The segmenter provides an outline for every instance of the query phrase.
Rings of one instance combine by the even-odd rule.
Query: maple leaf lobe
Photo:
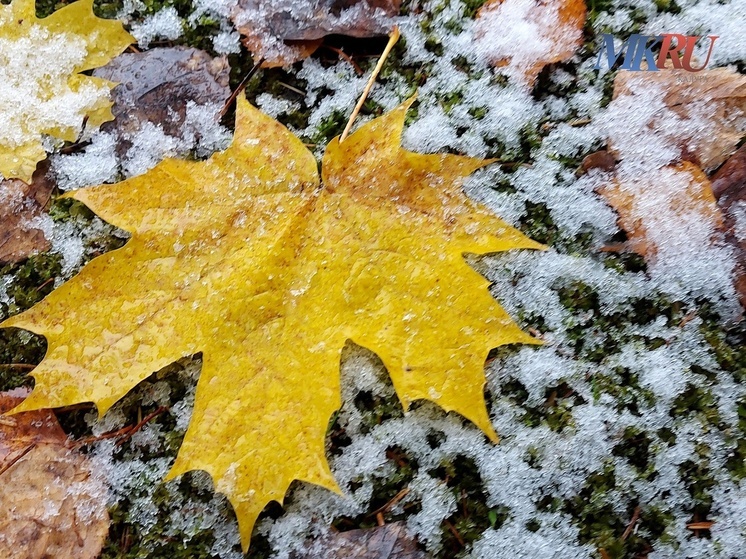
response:
[[[13,0],[9,5],[0,5],[0,44],[9,51],[2,70],[3,86],[13,89],[13,104],[0,106],[4,119],[10,126],[0,133],[0,173],[6,178],[18,178],[29,183],[38,162],[46,156],[41,137],[47,135],[66,141],[77,141],[85,116],[88,127],[95,127],[113,118],[108,97],[98,93],[114,86],[112,82],[80,73],[106,64],[134,41],[119,21],[98,18],[93,11],[93,0],[79,0],[63,7],[45,18],[36,18],[35,0]],[[59,55],[54,68],[46,66],[33,58]],[[74,123],[66,109],[74,105],[78,113]],[[65,100],[64,111],[61,105],[54,105],[54,98]],[[67,58],[82,48],[77,59]],[[55,49],[59,41],[65,43],[65,48]],[[43,47],[53,51],[42,52]]]
[[[481,253],[541,247],[468,198],[460,191],[463,178],[488,162],[446,154],[422,155],[404,150],[399,143],[409,102],[361,127],[341,144],[333,139],[324,156],[322,189],[313,155],[286,128],[238,98],[235,136],[230,148],[201,163],[167,159],[146,174],[120,183],[71,192],[104,219],[133,233],[127,245],[91,261],[82,271],[36,306],[1,325],[25,328],[48,337],[48,354],[34,372],[37,388],[17,410],[61,406],[83,401],[95,401],[101,413],[149,374],[184,356],[202,352],[203,360],[192,419],[168,480],[194,468],[208,471],[236,509],[243,546],[246,550],[256,518],[270,500],[282,501],[291,481],[298,479],[339,491],[325,458],[325,436],[329,418],[340,406],[340,354],[348,339],[375,352],[383,360],[404,408],[416,399],[427,399],[465,416],[495,440],[484,398],[484,363],[490,349],[506,343],[537,343],[518,328],[488,292],[488,281],[466,264],[463,252]]]

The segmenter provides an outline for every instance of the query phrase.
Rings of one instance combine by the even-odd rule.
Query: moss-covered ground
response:
[[[693,306],[661,297],[637,300],[631,312],[610,312],[601,306],[593,287],[579,282],[556,286],[556,292],[568,313],[591,317],[571,331],[573,355],[589,363],[600,362],[635,335],[632,327],[663,318],[668,325],[679,324],[694,313],[702,320],[700,328],[721,370],[741,383],[746,379],[745,324],[726,323],[705,300]],[[654,548],[654,542],[665,534],[671,518],[666,512],[652,508],[617,510],[608,496],[615,486],[615,468],[610,464],[587,478],[575,497],[568,499],[549,498],[539,503],[539,510],[564,512],[579,531],[579,539],[602,551],[596,556],[624,559],[644,557]],[[155,514],[155,525],[144,533],[137,514],[124,497],[112,508],[110,536],[102,556],[107,559],[196,559],[213,557],[214,532],[208,528],[190,535],[174,533],[167,514]],[[509,517],[505,508],[489,506],[479,471],[468,456],[457,456],[429,473],[445,484],[458,502],[458,507],[442,524],[442,544],[437,558],[462,557],[486,529],[499,527]],[[647,267],[641,257],[627,252],[597,252],[588,235],[565,236],[545,204],[527,202],[519,227],[529,236],[564,254],[590,257],[619,272],[644,273]],[[51,292],[63,272],[59,254],[43,253],[0,269],[0,277],[9,278],[9,303],[0,303],[0,320],[26,309]],[[557,433],[573,425],[573,408],[586,403],[565,383],[548,387],[541,405],[527,405],[526,387],[516,380],[501,386],[501,395],[523,409],[522,421],[529,427],[545,426]],[[34,385],[28,371],[44,357],[45,341],[22,330],[0,330],[0,390]],[[369,514],[390,501],[410,482],[420,466],[403,448],[391,447],[386,455],[391,465],[390,474],[375,481],[369,511],[359,515],[336,518],[334,527],[343,530],[376,526],[377,519]],[[250,101],[264,92],[297,102],[301,108],[278,118],[295,129],[305,129],[314,106],[307,106],[295,90],[305,91],[306,83],[297,76],[299,65],[290,68],[261,70],[245,90]],[[588,379],[597,395],[610,395],[619,407],[637,415],[650,404],[652,396],[633,374],[621,369],[614,378],[598,373]],[[628,428],[613,449],[613,456],[623,458],[644,478],[656,475],[648,456],[650,444],[674,440],[675,434],[661,430],[657,434]],[[724,430],[714,395],[704,386],[690,386],[676,398],[670,411],[671,417],[696,415],[707,429]],[[714,481],[704,448],[701,461],[682,464],[681,477],[691,497],[691,519],[707,519],[711,504],[708,490]],[[183,363],[158,372],[139,386],[119,411],[128,425],[158,408],[158,404],[139,405],[137,395],[146,394],[156,382],[168,382],[172,401],[188,390],[186,377],[173,374]],[[403,414],[398,402],[361,391],[353,403],[370,427]],[[541,124],[523,131],[520,150],[496,145],[490,156],[509,161],[513,167],[532,164],[532,152],[542,141],[546,129]],[[396,77],[415,89],[429,77],[429,66],[402,63],[403,43],[398,44],[390,58],[380,81]],[[167,445],[147,450],[147,458],[174,458],[183,434],[170,414],[160,414],[151,421],[166,434]],[[739,406],[740,431],[731,435],[739,440],[725,468],[736,481],[746,475],[746,400]],[[50,210],[54,219],[84,227],[97,218],[79,204],[57,199]],[[381,40],[335,40],[349,49],[364,72],[369,70],[382,46]],[[205,16],[175,43],[212,50],[210,38],[219,23]],[[321,146],[343,130],[347,115],[336,111],[303,140]],[[85,406],[59,412],[61,423],[74,437],[91,435]],[[606,1],[591,1],[583,51],[596,52],[594,18],[610,7]],[[145,0],[139,18],[172,5],[186,18],[193,8],[188,0]],[[540,75],[533,96],[570,95],[572,86],[558,86],[549,80],[550,67]],[[188,474],[179,483],[179,491],[187,498],[207,503],[212,495]],[[232,87],[236,86],[254,63],[244,49],[239,55],[230,55]],[[343,426],[332,420],[328,432],[329,454],[333,455],[350,443]],[[122,244],[121,236],[88,239],[86,259]],[[263,535],[256,533],[247,557],[254,559],[271,557],[271,547]],[[402,519],[420,510],[416,500],[385,515],[386,522]],[[515,316],[524,328],[541,333],[547,330],[541,316]],[[152,495],[155,511],[166,511],[173,492],[156,489]],[[120,1],[95,1],[98,13],[110,18],[121,9]],[[603,345],[586,344],[586,332],[599,329],[610,334]],[[36,3],[40,15],[48,14],[65,3],[41,0]],[[446,111],[460,102],[458,93],[444,92],[440,101]],[[436,54],[441,50],[439,34],[433,30],[425,48]],[[317,55],[323,65],[338,63],[334,52],[322,49]],[[384,108],[369,100],[363,107],[363,115],[379,115]],[[560,161],[567,169],[576,169],[587,152]],[[464,17],[473,17],[483,1],[467,0]],[[503,359],[518,349],[511,346],[493,351],[493,359]],[[280,505],[270,505],[263,515],[276,518],[282,514]],[[633,516],[645,530],[624,533]],[[677,5],[674,1],[657,3],[660,10],[676,12]],[[610,100],[612,75],[605,78],[605,104]],[[133,451],[126,442],[114,455],[114,460]],[[651,350],[666,340],[640,338]],[[415,9],[419,2],[405,1],[403,11]],[[475,121],[484,116],[478,107],[470,110]],[[708,530],[699,530],[695,536],[708,538]],[[472,72],[467,61],[463,61],[463,73]],[[230,127],[231,113],[226,114],[225,124]],[[572,74],[573,63],[562,64]],[[712,371],[698,370],[698,374],[709,376]],[[624,241],[623,232],[614,241]],[[511,188],[508,183],[494,188]]]

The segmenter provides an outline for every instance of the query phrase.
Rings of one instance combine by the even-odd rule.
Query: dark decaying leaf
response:
[[[404,523],[396,522],[368,529],[359,529],[343,532],[331,532],[309,544],[305,551],[296,555],[294,559],[317,559],[321,557],[328,559],[427,559],[428,555],[419,549],[415,541],[406,534]]]
[[[323,37],[334,34],[356,37],[370,37],[388,34],[394,26],[394,18],[399,12],[401,0],[240,0],[232,13],[232,18],[238,30],[245,36],[243,42],[256,59],[263,58],[265,66],[279,66],[289,64],[309,56],[320,44]]]
[[[593,169],[599,169],[606,172],[610,172],[614,170],[617,162],[616,158],[607,150],[600,150],[590,154],[583,159],[579,168],[576,174],[579,176],[584,174]]]
[[[228,62],[225,57],[214,58],[199,49],[181,47],[151,49],[140,53],[125,53],[116,58],[106,66],[95,71],[94,76],[120,83],[112,92],[114,104],[112,108],[115,120],[102,126],[104,130],[116,130],[121,138],[136,132],[148,121],[162,126],[164,132],[171,136],[180,136],[181,126],[184,122],[188,103],[223,105],[230,95]]]
[[[4,180],[0,182],[0,264],[14,263],[22,260],[34,253],[49,249],[49,243],[41,230],[34,226],[33,219],[40,215],[49,202],[55,185],[48,175],[49,165],[47,161],[39,164],[30,184],[17,179]]]
[[[711,180],[713,192],[723,213],[726,231],[726,240],[736,249],[737,259],[737,275],[736,286],[739,293],[742,306],[746,309],[746,148],[746,144],[734,153],[713,176]]]
[[[4,414],[21,402],[29,394],[27,389],[18,389],[0,394],[0,556],[4,559],[95,559],[99,555],[108,532],[109,520],[106,504],[107,489],[100,479],[92,474],[90,462],[81,454],[66,447],[67,438],[51,410],[32,411],[9,416]]]

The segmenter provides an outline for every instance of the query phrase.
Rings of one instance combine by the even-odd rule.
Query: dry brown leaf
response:
[[[614,82],[613,100],[626,96],[639,96],[641,91],[648,92],[655,87],[662,96],[664,105],[683,119],[691,119],[698,122],[698,126],[680,127],[674,132],[681,154],[681,159],[691,161],[706,171],[717,168],[733,153],[745,133],[744,120],[746,113],[746,77],[726,68],[714,68],[693,74],[688,72],[670,69],[657,72],[637,72],[619,71]],[[658,124],[654,118],[644,125],[656,131]],[[609,147],[614,152],[613,138]]]
[[[243,43],[251,52],[255,59],[263,59],[265,67],[285,66],[310,56],[321,44],[323,37],[334,34],[356,37],[367,37],[387,35],[394,25],[393,19],[399,12],[401,0],[239,0],[231,16],[237,28],[244,36]]]
[[[49,248],[49,243],[43,232],[32,224],[32,220],[41,214],[49,202],[54,188],[54,183],[48,176],[49,164],[45,162],[38,166],[34,173],[30,185],[19,179],[13,179],[0,181],[0,264],[15,263],[24,259],[34,253],[44,251]]]
[[[113,105],[112,110],[115,120],[101,126],[105,130],[116,129],[119,137],[118,151],[125,151],[128,147],[126,138],[137,132],[147,122],[161,125],[167,135],[179,137],[183,134],[183,127],[188,103],[223,105],[230,95],[229,78],[230,69],[226,57],[213,58],[203,51],[194,48],[175,47],[153,49],[139,53],[124,53],[105,66],[96,70],[94,76],[118,83],[112,93]]]
[[[582,43],[582,32],[586,19],[586,5],[584,0],[490,0],[478,11],[476,34],[477,40],[484,49],[492,65],[506,68],[505,74],[531,86],[545,65],[562,61],[571,57]],[[520,29],[518,33],[512,34],[509,29]],[[526,41],[530,41],[532,48],[527,48]],[[523,43],[518,47],[517,42]]]
[[[711,184],[704,172],[691,162],[685,161],[677,165],[655,170],[636,180],[629,180],[623,184],[616,178],[598,191],[619,214],[619,226],[627,232],[629,248],[642,255],[648,260],[655,260],[662,246],[669,240],[666,229],[671,226],[670,220],[671,216],[679,216],[681,228],[694,217],[712,225],[713,230],[721,230],[723,223],[722,216],[712,192]],[[676,181],[685,182],[684,188],[665,190],[660,188],[660,184],[670,184]],[[656,216],[661,216],[666,222],[658,222]]]
[[[343,532],[331,532],[310,543],[305,551],[296,555],[294,559],[316,559],[322,557],[326,559],[424,559],[428,557],[407,534],[403,523],[398,522],[367,529],[359,529]]]
[[[617,162],[614,156],[607,150],[600,150],[590,154],[583,159],[580,166],[577,171],[578,176],[582,175],[593,169],[599,169],[603,171],[610,172],[614,170]]]
[[[742,306],[746,309],[746,232],[743,225],[746,221],[746,145],[744,145],[719,169],[712,178],[712,190],[724,215],[726,234],[726,241],[735,248],[737,257],[737,276],[736,285]]]
[[[29,393],[24,389],[18,389],[0,394],[0,556],[4,559],[95,559],[99,555],[108,532],[109,520],[106,504],[106,489],[98,478],[92,475],[88,461],[84,456],[66,447],[66,436],[51,410],[40,410],[8,416],[1,415],[20,403]]]

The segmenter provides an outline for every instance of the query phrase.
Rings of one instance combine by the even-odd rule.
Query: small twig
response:
[[[87,140],[77,142],[65,147],[61,148],[59,151],[60,154],[68,154],[73,152],[91,142]]]
[[[641,510],[640,506],[636,506],[633,512],[632,518],[629,523],[621,537],[623,541],[627,539],[632,532],[636,523],[637,523],[639,519],[641,514]]]
[[[55,278],[53,277],[48,279],[39,286],[36,289],[37,292],[42,290],[45,287],[54,281]]]
[[[377,516],[375,515],[386,513],[402,500],[410,491],[409,487],[406,487],[401,490],[391,499],[385,504],[374,511],[368,515],[368,517]]]
[[[359,65],[354,62],[352,58],[341,49],[328,45],[324,45],[324,47],[336,53],[343,59],[349,63],[353,68],[357,75],[362,76],[363,72]]]
[[[220,113],[221,117],[225,115],[228,110],[230,106],[235,100],[240,93],[244,90],[247,85],[249,81],[256,73],[264,62],[264,58],[260,58],[239,84],[237,88],[233,92],[224,105]]]
[[[384,526],[385,524],[385,520],[382,513],[379,512],[376,516],[377,525],[380,526]]]
[[[20,453],[12,459],[0,469],[0,475],[4,474],[7,471],[14,465],[34,448],[35,448],[36,444],[37,443],[33,442],[28,446]]]
[[[128,440],[137,432],[141,429],[150,421],[158,415],[168,410],[168,408],[162,406],[160,407],[143,418],[131,429],[126,433],[125,433],[123,437],[117,441],[116,446],[118,447]]]
[[[83,402],[85,403],[74,404],[54,409],[55,414],[69,413],[83,409],[90,409],[94,406],[92,402]]]
[[[714,524],[714,521],[701,521],[697,522],[688,523],[686,526],[687,529],[695,531],[700,530],[707,530],[711,529]]]
[[[683,327],[697,316],[697,310],[692,310],[686,315],[682,318],[678,325],[679,329]]]
[[[599,551],[600,554],[602,559],[611,559],[609,555],[604,548],[600,548]]]
[[[600,253],[601,252],[616,253],[620,253],[625,252],[629,249],[626,243],[610,243],[599,248]]]
[[[379,74],[388,55],[399,38],[400,34],[397,25],[392,31],[389,37],[389,40],[383,52],[366,85],[360,98],[357,103],[339,140],[340,143],[346,139],[358,114]]]
[[[447,519],[443,521],[449,530],[454,536],[462,547],[465,547],[465,542],[460,534],[453,524],[448,520]]]
[[[116,446],[120,446],[145,425],[155,417],[168,409],[167,407],[161,406],[133,426],[126,427],[113,431],[108,432],[97,436],[88,437],[75,442],[74,445],[77,447],[84,446],[98,441],[121,437],[121,439],[117,441]]]
[[[10,363],[8,364],[0,364],[0,367],[18,368],[21,369],[30,370],[34,369],[37,365],[21,363]]]
[[[587,118],[583,118],[581,119],[577,119],[567,122],[571,126],[580,126],[588,124],[592,122],[591,119]]]
[[[542,332],[535,328],[531,327],[527,328],[527,330],[531,335],[540,340],[544,340],[544,336]]]
[[[304,91],[289,84],[285,83],[281,81],[278,81],[277,84],[304,97],[308,94]]]

